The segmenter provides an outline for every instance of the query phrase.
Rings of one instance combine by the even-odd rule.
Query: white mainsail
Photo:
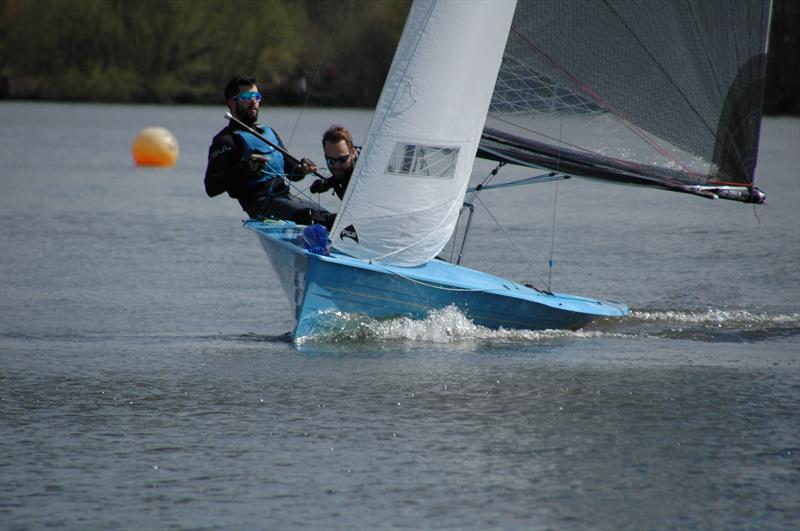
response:
[[[516,0],[417,0],[412,7],[357,164],[331,234],[334,248],[361,259],[392,265],[414,266],[432,260],[447,243],[454,229],[471,172],[516,5]]]

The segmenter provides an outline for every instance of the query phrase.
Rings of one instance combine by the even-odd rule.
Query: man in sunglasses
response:
[[[358,148],[354,146],[351,133],[341,125],[332,125],[323,133],[322,143],[327,165],[331,173],[331,177],[327,179],[317,179],[310,187],[311,193],[323,193],[332,188],[335,194],[342,200],[358,156]]]
[[[277,133],[269,127],[257,123],[261,100],[256,81],[253,77],[236,76],[227,83],[224,94],[231,115],[259,133],[267,142],[247,130],[233,120],[215,136],[209,149],[208,164],[204,179],[206,192],[211,197],[227,192],[229,196],[237,199],[243,209],[252,219],[269,218],[289,220],[302,224],[319,223],[331,228],[335,215],[314,203],[292,195],[285,178],[295,182],[318,169],[309,159],[292,160],[270,145],[284,146]]]

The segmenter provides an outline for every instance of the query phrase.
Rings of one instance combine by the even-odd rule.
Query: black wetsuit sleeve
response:
[[[220,134],[215,137],[209,149],[208,162],[204,180],[206,192],[211,198],[227,191],[236,198],[236,190],[241,180],[240,162],[242,149],[235,141],[232,134]]]
[[[351,175],[349,174],[340,179],[336,179],[333,184],[334,192],[340,200],[343,200]]]

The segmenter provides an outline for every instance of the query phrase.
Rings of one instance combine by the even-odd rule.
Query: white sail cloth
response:
[[[331,235],[334,248],[361,259],[393,265],[413,266],[432,260],[447,243],[454,229],[471,172],[517,0],[480,0],[460,1],[416,0],[412,7],[357,164]]]

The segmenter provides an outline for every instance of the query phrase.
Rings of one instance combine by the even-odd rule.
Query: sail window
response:
[[[455,169],[459,151],[459,147],[448,147],[430,146],[398,142],[393,151],[387,167],[387,173],[443,178],[453,178],[455,174]]]

